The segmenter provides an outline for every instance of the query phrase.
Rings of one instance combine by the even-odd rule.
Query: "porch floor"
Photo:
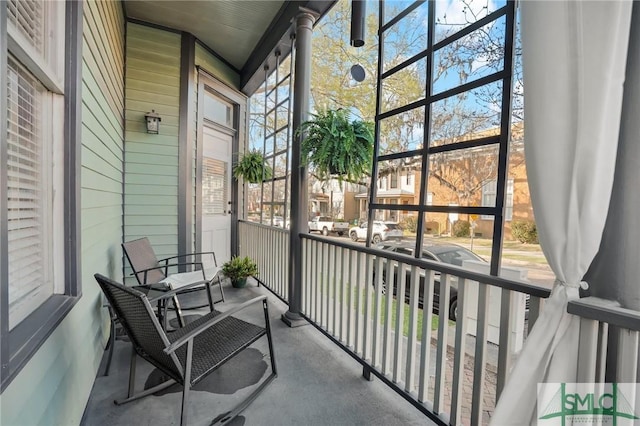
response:
[[[423,425],[434,424],[422,413],[378,380],[368,381],[363,379],[361,366],[311,325],[290,329],[279,319],[287,306],[265,289],[250,281],[246,289],[236,289],[227,284],[224,288],[227,302],[217,305],[219,311],[227,310],[255,296],[265,294],[269,296],[269,307],[278,371],[278,376],[239,417],[229,424],[236,425]],[[160,425],[179,424],[182,388],[174,386],[162,392],[161,396],[154,395],[120,406],[113,405],[113,399],[126,397],[131,344],[122,338],[116,342],[109,376],[102,376],[103,368],[98,372],[81,424],[86,425]],[[201,382],[190,393],[188,424],[193,425],[208,425],[214,419],[230,410],[270,373],[267,345],[263,338]],[[144,389],[145,383],[157,385],[157,373],[152,366],[138,357],[136,391]],[[263,324],[262,313],[260,308],[249,311],[245,319],[251,318],[257,324]],[[186,311],[184,315],[192,315],[198,311]]]

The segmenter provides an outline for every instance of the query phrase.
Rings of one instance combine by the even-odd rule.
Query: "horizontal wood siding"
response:
[[[121,249],[122,229],[124,122],[124,39],[125,22],[120,1],[84,1],[82,69],[81,228],[82,296],[79,301],[2,395],[2,425],[66,425],[79,424],[101,360],[108,331],[106,310],[102,308],[101,294],[92,274],[99,272],[117,279],[122,279]]]
[[[181,40],[180,35],[137,24],[127,23],[127,37],[125,135],[125,180],[124,239],[127,241],[148,236],[158,257],[175,255],[177,251],[178,225],[178,171],[179,125],[180,54]],[[160,134],[146,134],[145,113],[155,110],[161,117]],[[128,284],[135,281],[130,276],[130,268],[125,260],[125,273]]]
[[[240,76],[238,73],[212,54],[199,43],[196,43],[195,58],[196,65],[203,69],[211,75],[231,87],[240,90]]]

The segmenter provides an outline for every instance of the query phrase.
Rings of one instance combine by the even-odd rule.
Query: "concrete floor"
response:
[[[424,425],[434,424],[422,413],[378,380],[370,382],[363,379],[361,366],[311,325],[290,329],[279,319],[287,306],[263,288],[250,284],[246,289],[236,289],[225,286],[226,303],[217,305],[220,312],[229,309],[255,296],[265,294],[269,296],[269,308],[279,375],[238,418],[227,424],[236,425]],[[181,397],[181,388],[175,386],[164,391],[162,396],[153,395],[122,406],[115,406],[112,400],[126,396],[131,345],[125,339],[116,341],[110,376],[97,376],[81,425],[168,425],[179,424]],[[209,425],[212,420],[231,409],[271,372],[266,340],[264,337],[197,385],[191,393],[189,425]],[[157,381],[157,373],[152,366],[138,358],[137,379],[137,390],[143,389],[146,383]],[[241,317],[262,325],[260,305],[255,308]]]

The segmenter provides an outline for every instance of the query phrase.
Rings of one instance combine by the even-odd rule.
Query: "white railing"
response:
[[[238,225],[239,237],[239,256],[248,256],[256,262],[259,272],[256,278],[259,282],[285,301],[288,301],[288,279],[289,257],[289,231],[281,228],[273,227],[251,222],[239,221]]]
[[[301,233],[303,248],[303,312],[307,319],[360,362],[364,367],[365,375],[373,373],[434,420],[448,424],[486,424],[506,379],[514,355],[511,327],[516,293],[530,293],[529,329],[537,318],[542,298],[548,297],[550,290],[526,283],[489,276],[453,266],[417,259]],[[499,346],[489,346],[487,342],[489,329],[489,287],[501,288]],[[457,288],[458,320],[454,323],[440,318],[448,318],[452,282]],[[440,315],[437,320],[431,309],[421,309],[432,305],[439,298]],[[471,328],[476,337],[471,339],[467,334]],[[395,288],[395,297],[386,297]],[[476,327],[470,327],[471,318],[476,322]],[[407,275],[407,280],[396,279]]]
[[[640,312],[633,310],[622,308],[619,303],[594,297],[587,297],[569,303],[568,312],[580,317],[579,357],[578,362],[578,383],[603,383],[607,382],[626,383],[638,383],[638,371],[640,328]]]

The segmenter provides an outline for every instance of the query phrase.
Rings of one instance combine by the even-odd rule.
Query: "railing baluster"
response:
[[[365,298],[363,326],[363,359],[370,361],[371,353],[369,348],[371,344],[371,332],[372,324],[370,323],[371,319],[371,305],[373,288],[375,285],[373,281],[371,266],[374,264],[374,258],[372,255],[366,254],[366,263],[364,275],[365,276],[364,285],[364,289],[363,289]]]
[[[601,322],[599,326],[598,343],[598,353],[597,366],[596,381],[599,383],[605,383],[606,363],[606,359],[607,357],[609,328],[608,323]]]
[[[418,400],[423,403],[427,401],[428,396],[429,376],[431,353],[430,355],[432,330],[431,331],[432,317],[433,317],[432,310],[434,298],[434,279],[435,275],[433,271],[429,270],[425,270],[425,279],[423,285],[423,317],[421,347],[420,368],[420,376],[418,396]]]
[[[320,317],[320,310],[319,301],[320,299],[318,293],[320,285],[319,281],[321,276],[321,272],[319,268],[321,255],[320,250],[320,243],[314,240],[314,249],[313,253],[314,263],[313,293],[314,303],[314,320],[316,323],[320,323],[319,319]]]
[[[345,329],[345,315],[344,311],[345,307],[345,287],[347,284],[347,280],[345,276],[346,272],[345,265],[345,257],[350,255],[348,249],[341,248],[340,265],[340,282],[339,286],[340,294],[339,304],[340,308],[339,315],[339,325],[340,341],[348,344],[347,337],[348,333]]]
[[[512,336],[513,308],[514,299],[517,295],[507,289],[501,289],[501,301],[500,324],[499,334],[498,359],[496,389],[496,400],[498,399],[506,382],[508,372],[510,371],[512,351]]]
[[[347,299],[347,346],[350,346],[356,352],[356,346],[353,340],[353,329],[352,331],[353,324],[352,319],[353,321],[353,309],[352,302],[353,304],[354,278],[354,271],[353,264],[354,252],[348,248],[347,252],[348,266],[348,279],[346,287]]]
[[[434,412],[439,414],[444,412],[445,401],[444,400],[446,371],[446,359],[448,344],[448,321],[450,290],[450,276],[447,274],[441,274],[440,279],[438,311],[438,321],[439,319],[437,346],[436,359],[435,387],[434,394]]]
[[[418,308],[420,283],[419,280],[419,268],[412,265],[410,276],[409,317],[409,331],[407,349],[405,383],[405,392],[413,392],[415,385],[415,366],[417,346],[418,320],[419,310]],[[422,346],[429,345],[429,342],[422,341]],[[426,323],[423,323],[422,327],[426,327]]]
[[[388,260],[387,262],[386,275],[386,295],[384,295],[385,306],[384,309],[384,325],[383,329],[384,333],[383,339],[382,362],[382,370],[383,374],[388,375],[391,369],[391,362],[392,354],[391,350],[392,338],[392,330],[393,300],[395,285],[395,273],[397,266],[397,262]],[[397,303],[401,303],[398,299]]]
[[[584,318],[580,318],[580,324],[578,358],[578,383],[591,383],[595,381],[596,375],[596,368],[599,322],[597,321]]]
[[[618,346],[617,363],[616,382],[621,383],[635,383],[637,379],[638,361],[638,354],[639,332],[623,328],[619,328],[618,331]]]
[[[465,314],[465,280],[459,277],[457,285],[457,310],[455,334],[455,343],[452,390],[451,413],[451,422],[455,425],[462,424],[462,402],[464,399],[463,390],[466,349],[465,348],[465,340],[467,324],[467,317]]]
[[[328,258],[329,249],[328,245],[323,242],[322,245],[322,279],[319,298],[320,297],[321,306],[320,319],[321,317],[320,325],[326,329],[327,328],[326,315],[326,303],[328,303],[328,291],[325,291],[327,287],[327,283]]]
[[[402,381],[402,369],[404,338],[404,318],[406,286],[406,265],[401,262],[398,266],[397,280],[396,313],[395,340],[394,350],[393,352],[395,359],[393,370],[393,381],[397,383]]]
[[[488,322],[488,310],[489,300],[488,295],[489,289],[487,285],[482,283],[478,283],[478,303],[477,322],[476,341],[474,365],[474,376],[472,398],[471,423],[477,425],[482,424],[483,401],[485,385],[485,363],[487,342]]]
[[[378,367],[380,356],[380,334],[381,306],[383,287],[383,257],[377,255],[376,260],[376,266],[375,270],[376,276],[375,281],[374,308],[373,336],[372,341],[372,364],[374,367]]]
[[[362,316],[362,281],[366,282],[366,274],[361,265],[366,264],[366,255],[364,255],[360,252],[356,252],[356,257],[355,272],[356,270],[355,293],[355,330],[354,346],[355,352],[361,354],[363,359],[367,358],[364,356],[362,331],[363,327]]]
[[[338,330],[338,247],[334,247],[333,250],[333,325],[332,332],[333,330],[333,335],[339,337],[340,333]]]

